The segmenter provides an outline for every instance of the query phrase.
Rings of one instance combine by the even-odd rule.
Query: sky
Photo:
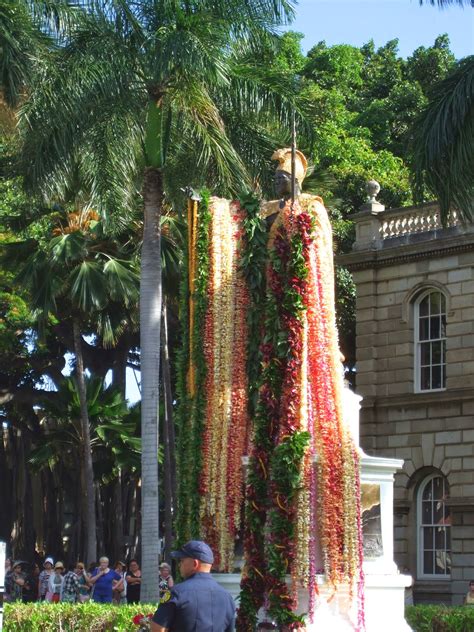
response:
[[[438,35],[446,33],[450,36],[451,48],[457,59],[474,53],[474,8],[454,6],[443,9],[427,4],[420,6],[417,0],[299,0],[296,6],[296,17],[289,29],[303,33],[305,37],[302,43],[305,52],[323,39],[328,45],[341,44],[349,44],[359,47],[373,38],[376,48],[395,38],[399,38],[399,52],[402,57],[409,57],[418,46],[428,47],[433,44]]]
[[[296,18],[289,28],[305,35],[302,46],[305,53],[322,39],[329,45],[340,44],[349,44],[359,47],[373,39],[376,47],[384,45],[387,41],[399,38],[399,54],[406,58],[419,46],[431,46],[438,35],[445,33],[449,35],[452,50],[457,59],[474,53],[474,9],[467,7],[452,6],[443,10],[428,4],[420,6],[417,0],[300,0],[296,7]],[[140,399],[138,384],[140,377],[139,373],[127,368],[127,397],[131,403]]]

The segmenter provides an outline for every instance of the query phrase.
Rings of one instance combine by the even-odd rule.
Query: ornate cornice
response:
[[[427,242],[409,243],[403,243],[397,246],[359,251],[337,256],[336,262],[347,267],[350,271],[384,267],[421,260],[436,258],[466,252],[474,251],[474,234],[468,234],[444,239],[433,236],[433,239]]]

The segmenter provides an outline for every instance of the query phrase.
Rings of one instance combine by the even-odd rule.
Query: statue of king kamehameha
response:
[[[298,614],[298,590],[308,589],[308,622],[313,620],[317,595],[317,578],[322,575],[335,592],[340,584],[350,585],[350,594],[362,596],[362,546],[360,520],[358,451],[343,420],[342,401],[343,384],[335,316],[332,229],[321,197],[301,192],[308,162],[300,150],[278,149],[271,158],[278,161],[275,177],[278,200],[258,203],[248,197],[233,201],[204,196],[201,204],[189,202],[188,317],[187,360],[183,368],[188,391],[180,394],[181,404],[181,483],[179,517],[183,539],[202,537],[212,546],[220,571],[233,571],[235,542],[243,536],[244,562],[237,632],[253,632],[262,606],[281,627],[305,629],[304,617]],[[264,259],[264,270],[253,270],[253,264]],[[363,628],[363,613],[360,605],[358,628]],[[242,458],[249,456],[244,480]]]

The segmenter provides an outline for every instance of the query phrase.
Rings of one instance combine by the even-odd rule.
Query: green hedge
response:
[[[410,626],[414,632],[474,632],[474,607],[466,606],[456,607],[452,607],[429,605],[419,605],[406,607],[406,619]]]
[[[108,606],[94,603],[78,604],[41,604],[5,604],[4,632],[70,632],[138,632],[131,619],[138,613],[145,614],[154,613],[155,606],[138,605],[122,606]],[[409,606],[406,610],[406,618],[413,632],[474,632],[474,607],[461,607],[453,608],[442,606],[424,605],[422,606]]]
[[[111,606],[94,603],[78,604],[61,603],[57,604],[5,604],[3,632],[56,632],[60,631],[65,632],[137,632],[138,627],[133,624],[132,620],[135,615],[154,613],[156,606],[139,605]]]

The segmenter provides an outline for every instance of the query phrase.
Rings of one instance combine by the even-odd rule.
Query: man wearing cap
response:
[[[234,628],[235,605],[231,595],[216,582],[210,573],[214,559],[212,551],[204,541],[188,541],[180,550],[172,552],[171,556],[178,560],[180,571],[184,581],[174,586],[169,593],[164,595],[156,612],[153,617],[151,627],[151,632],[232,632]]]

